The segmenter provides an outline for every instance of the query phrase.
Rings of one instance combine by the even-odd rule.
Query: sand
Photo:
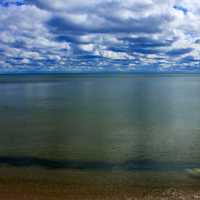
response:
[[[108,200],[135,200],[139,199],[148,200],[168,200],[166,199],[174,200],[181,200],[200,199],[200,188],[190,187],[180,187],[166,188],[152,187],[147,188],[143,187],[127,187],[105,188],[101,188],[97,186],[89,186],[83,187],[85,186],[71,185],[39,185],[35,183],[22,183],[24,184],[11,183],[7,184],[1,183],[0,186],[0,199],[5,200],[67,200],[99,200],[103,199]]]
[[[146,173],[118,172],[113,173],[103,172],[91,172],[69,171],[58,171],[35,169],[14,169],[0,168],[0,200],[138,200],[185,200],[200,199],[200,181],[188,178],[187,176],[181,175],[181,176],[176,173],[176,175],[171,174],[159,173],[155,177],[151,173],[145,174]],[[162,180],[163,178],[166,182],[158,182],[158,180]],[[173,175],[174,179],[170,178]],[[169,181],[167,179],[169,176]]]

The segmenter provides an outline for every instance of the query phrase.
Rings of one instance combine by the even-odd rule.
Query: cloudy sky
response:
[[[37,72],[42,71],[51,72],[55,71],[60,72],[117,71],[200,71],[200,0],[0,0],[0,73],[9,72]]]

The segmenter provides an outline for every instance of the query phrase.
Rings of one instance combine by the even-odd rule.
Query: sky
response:
[[[200,72],[200,0],[0,0],[0,73],[31,72],[102,72],[109,71],[130,72],[134,71],[157,72],[172,72],[179,71]]]

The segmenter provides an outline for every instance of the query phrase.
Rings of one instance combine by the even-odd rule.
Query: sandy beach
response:
[[[144,173],[142,178],[140,173],[126,172],[117,172],[113,173],[103,172],[92,172],[68,171],[60,171],[36,169],[1,168],[0,173],[0,199],[5,200],[73,200],[116,200],[135,200],[139,199],[144,200],[168,200],[166,199],[175,200],[181,200],[200,199],[200,194],[199,179],[190,179],[186,176],[170,173],[168,174],[159,173],[157,177],[151,175],[151,173]],[[169,176],[169,180],[173,180],[170,177],[174,176],[173,182],[167,181],[166,176]],[[158,178],[160,180],[165,179],[165,182],[158,182]]]
[[[144,200],[169,200],[181,200],[200,199],[200,188],[198,187],[148,187],[148,188],[140,186],[126,187],[115,187],[111,188],[107,187],[100,187],[93,185],[88,186],[78,185],[53,185],[45,185],[32,182],[27,183],[0,183],[0,199],[5,200],[67,200],[65,199],[74,200],[99,200],[103,199],[108,200],[135,200],[139,199]]]

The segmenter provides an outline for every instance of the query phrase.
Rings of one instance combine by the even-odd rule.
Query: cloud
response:
[[[50,56],[54,56],[54,61],[59,61],[58,57],[62,57],[62,50],[68,50],[69,46],[67,42],[60,43],[55,41],[53,37],[45,25],[46,21],[50,18],[50,13],[37,7],[33,5],[28,6],[26,5],[22,5],[20,6],[11,4],[13,6],[5,7],[1,8],[0,17],[0,48],[4,51],[0,55],[1,60],[3,60],[3,64],[1,64],[1,67],[10,68],[24,68],[24,65],[27,65],[27,69],[36,65],[41,65],[44,63],[46,63]]]
[[[174,49],[167,52],[167,55],[170,56],[179,56],[185,54],[187,54],[193,51],[193,48],[184,48],[180,49]]]
[[[24,0],[3,0],[0,2],[0,6],[7,7],[11,5],[20,6],[24,4]]]
[[[152,1],[147,0],[141,3],[140,1],[136,0],[131,1],[129,0],[122,1],[116,0],[106,0],[102,1],[96,0],[87,0],[83,1],[77,0],[73,1],[69,0],[45,1],[38,0],[36,1],[28,1],[31,3],[35,4],[41,8],[45,9],[54,14],[50,20],[48,24],[50,28],[55,31],[67,33],[68,32],[76,32],[77,34],[92,33],[154,33],[162,31],[162,27],[166,24],[173,20],[173,15],[170,10],[166,5],[162,3],[156,4]],[[165,12],[161,11],[165,10]]]
[[[198,63],[200,55],[200,2],[197,0],[168,0],[164,1],[156,0],[84,0],[58,0],[54,1],[48,0],[3,0],[0,4],[0,71],[40,70],[45,71],[104,71],[117,70],[121,71],[134,70],[150,70],[161,71],[171,69],[178,69],[184,66],[189,69],[198,68]]]
[[[177,5],[174,6],[174,8],[181,11],[185,14],[189,13],[188,12],[188,9],[182,6],[177,4]]]

